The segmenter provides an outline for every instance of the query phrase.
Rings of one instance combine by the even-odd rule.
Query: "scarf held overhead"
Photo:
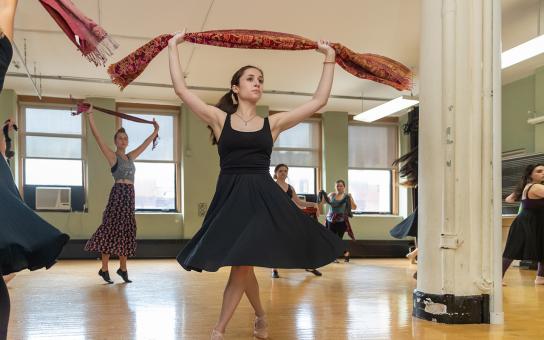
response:
[[[92,108],[98,111],[124,119],[140,123],[153,124],[153,121],[147,120],[123,113],[96,106],[92,106]],[[91,104],[83,102],[78,102],[76,107],[76,111],[71,113],[73,116],[81,114],[87,112],[91,108]],[[154,150],[158,143],[158,134],[153,140],[153,144],[152,149]]]
[[[231,48],[285,50],[312,50],[317,48],[317,42],[296,35],[276,32],[238,29],[239,30],[220,30],[190,33],[185,33],[185,41],[200,44]],[[407,67],[396,61],[386,57],[370,53],[359,54],[338,43],[332,43],[331,47],[336,51],[336,63],[350,73],[359,78],[366,79],[391,86],[398,90],[406,90],[411,88],[412,73]],[[166,34],[157,37],[116,63],[109,66],[108,71],[113,82],[123,89],[139,76],[153,59],[157,55],[168,45],[168,41],[172,38],[173,34]]]
[[[108,56],[111,56],[118,45],[115,41],[113,41],[105,30],[89,18],[84,15],[70,0],[39,0],[40,2],[69,38],[89,61],[93,62],[97,66],[105,66]]]

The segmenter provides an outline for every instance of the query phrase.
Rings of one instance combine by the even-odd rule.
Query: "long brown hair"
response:
[[[535,168],[539,166],[544,166],[544,164],[540,163],[536,163],[538,164],[531,164],[525,167],[524,173],[521,180],[516,188],[514,192],[514,200],[519,201],[522,197],[523,192],[526,185],[532,181],[531,175]]]

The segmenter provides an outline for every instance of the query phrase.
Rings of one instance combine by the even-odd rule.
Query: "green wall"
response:
[[[503,86],[502,93],[502,152],[523,149],[528,153],[535,153],[535,130],[534,126],[527,123],[529,117],[527,113],[535,110],[535,77],[531,76]]]
[[[179,159],[181,160],[179,170],[181,175],[182,213],[137,213],[138,239],[184,239],[191,238],[201,226],[204,217],[199,214],[199,206],[207,208],[213,196],[219,171],[219,160],[216,147],[211,145],[209,130],[184,105],[180,109],[181,119],[178,119],[180,135]],[[52,212],[42,212],[40,215],[64,232],[68,233],[74,239],[87,239],[96,229],[100,223],[113,181],[108,165],[87,127],[84,143],[87,162],[87,211],[70,213]],[[348,159],[347,140],[348,116],[345,112],[325,112],[323,116],[323,182],[327,191],[334,190],[334,181],[339,178],[347,179],[347,163]],[[390,239],[389,229],[402,219],[397,216],[357,216],[352,221],[352,226],[358,239]],[[17,97],[14,91],[5,90],[0,97],[0,118],[13,116],[17,108]],[[115,122],[113,117],[97,113],[94,121],[106,140],[113,148],[113,140],[107,137],[115,133]],[[86,98],[95,105],[115,110],[115,103],[114,99],[96,98]],[[269,110],[266,106],[258,107],[259,115],[266,116]]]

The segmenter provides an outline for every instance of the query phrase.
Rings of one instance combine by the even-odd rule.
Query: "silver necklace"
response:
[[[257,115],[255,115],[251,118],[248,120],[244,120],[241,115],[235,112],[234,114],[236,114],[244,123],[246,127],[248,123],[249,122],[254,119]]]

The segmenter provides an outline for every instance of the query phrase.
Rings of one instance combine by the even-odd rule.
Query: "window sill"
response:
[[[135,214],[138,215],[182,215],[182,213],[181,212],[171,211],[136,211]]]
[[[401,215],[387,214],[354,214],[353,217],[354,218],[370,217],[375,218],[387,218],[398,217],[402,218],[402,216]]]

